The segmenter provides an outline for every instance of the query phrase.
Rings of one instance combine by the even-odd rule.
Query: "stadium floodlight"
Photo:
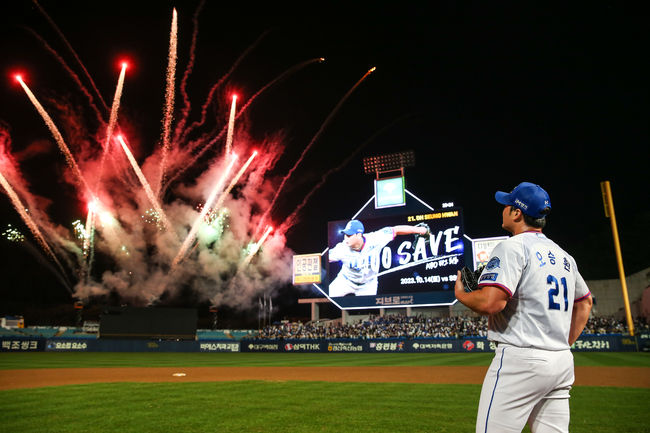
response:
[[[364,172],[367,174],[376,174],[379,178],[379,174],[385,172],[398,170],[415,165],[415,159],[414,152],[412,150],[390,154],[368,157],[364,158],[363,161]]]

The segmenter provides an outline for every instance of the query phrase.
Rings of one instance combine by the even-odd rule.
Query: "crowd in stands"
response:
[[[250,337],[261,339],[347,339],[404,338],[412,339],[427,338],[446,338],[487,337],[487,320],[486,316],[476,317],[434,317],[390,315],[388,316],[371,316],[366,320],[351,324],[332,324],[321,322],[310,322],[306,323],[290,322],[269,325],[260,330],[258,334]],[[618,320],[612,317],[596,317],[589,319],[583,334],[622,334],[627,332],[626,322]],[[635,332],[649,332],[650,328],[644,320],[635,321]]]
[[[367,320],[352,324],[343,324],[328,326],[321,323],[284,323],[264,327],[256,338],[269,339],[328,339],[343,338],[364,339],[387,338],[456,338],[462,335],[467,336],[486,336],[487,320],[483,318],[478,319],[453,317],[443,318],[392,315],[380,317],[371,317]]]
[[[330,321],[277,323],[264,327],[258,332],[248,330],[244,331],[198,330],[197,335],[201,338],[261,339],[273,340],[284,339],[371,339],[394,338],[410,339],[445,338],[487,337],[487,320],[486,316],[476,317],[436,317],[396,315],[378,316],[370,316],[366,319],[352,324],[342,324]],[[25,336],[51,338],[97,338],[97,333],[85,333],[82,328],[68,327],[46,327],[38,326],[21,329],[12,329],[0,328],[0,337],[21,337]],[[590,335],[627,334],[627,322],[610,316],[589,318],[582,334]],[[650,323],[643,318],[634,319],[635,334],[650,333]]]
[[[611,316],[607,316],[603,317],[593,317],[589,319],[582,334],[593,334],[597,335],[608,334],[622,334],[627,333],[627,323],[623,320],[618,320]],[[643,318],[638,319],[634,319],[633,322],[635,333],[646,332],[650,331],[650,324]]]

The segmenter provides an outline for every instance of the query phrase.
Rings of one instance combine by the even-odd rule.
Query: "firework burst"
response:
[[[283,152],[283,143],[276,139],[253,140],[239,123],[249,107],[262,92],[309,65],[324,62],[320,57],[291,66],[248,97],[242,92],[221,101],[221,112],[228,114],[216,119],[217,124],[207,128],[208,112],[223,93],[233,71],[261,38],[246,50],[227,73],[206,89],[208,95],[200,108],[197,119],[192,119],[192,104],[186,89],[194,66],[201,3],[194,16],[189,57],[178,90],[176,83],[179,41],[184,36],[177,11],[173,9],[166,71],[160,71],[166,77],[160,133],[152,151],[147,151],[147,138],[140,137],[132,119],[120,112],[122,95],[128,95],[130,64],[122,63],[111,107],[106,104],[87,69],[42,7],[38,6],[78,64],[70,65],[39,36],[32,32],[60,64],[89,102],[86,108],[67,105],[63,99],[43,97],[48,93],[35,82],[28,84],[24,76],[14,77],[46,125],[63,156],[59,159],[64,181],[76,190],[75,200],[89,211],[70,225],[59,225],[49,213],[48,200],[32,192],[6,145],[3,149],[0,174],[3,188],[46,256],[54,263],[60,281],[76,280],[69,287],[77,299],[84,299],[113,292],[134,303],[149,304],[178,295],[188,288],[210,304],[249,308],[257,297],[291,281],[291,251],[286,245],[285,234],[290,226],[271,227],[274,205],[286,182],[343,102],[371,71],[355,84],[334,109],[287,175],[282,180],[268,176]],[[21,234],[7,229],[4,237],[19,242]],[[0,124],[0,137],[9,143],[9,129]],[[100,121],[83,122],[88,115]],[[91,83],[87,89],[81,81]],[[176,105],[176,96],[183,101]]]
[[[11,242],[22,242],[25,240],[25,236],[17,229],[11,226],[11,224],[8,224],[7,227],[3,233],[3,237],[7,240]]]
[[[190,142],[188,131],[183,127],[190,119],[189,97],[180,89],[185,104],[178,114],[179,119],[174,130],[174,112],[177,36],[178,32],[177,13],[174,9],[170,38],[166,88],[160,142],[154,151],[143,157],[138,137],[125,138],[122,126],[131,122],[119,114],[121,94],[128,91],[127,64],[123,63],[108,118],[102,119],[100,130],[91,131],[88,126],[78,120],[82,115],[57,117],[48,113],[47,102],[38,101],[38,83],[32,83],[33,91],[20,75],[16,79],[49,129],[64,157],[61,162],[71,175],[64,178],[76,188],[78,201],[87,203],[88,213],[66,228],[53,221],[45,208],[39,209],[37,218],[25,211],[26,206],[12,187],[12,180],[21,183],[17,177],[2,177],[4,189],[48,256],[58,263],[61,256],[68,267],[60,266],[60,273],[74,276],[78,280],[73,288],[75,296],[82,299],[115,291],[124,298],[145,303],[153,303],[163,295],[174,296],[180,289],[190,287],[204,299],[244,308],[260,293],[290,281],[290,252],[281,233],[269,239],[262,259],[248,263],[249,270],[239,271],[237,285],[230,284],[245,258],[239,253],[251,243],[260,248],[253,238],[257,212],[269,202],[272,188],[265,176],[282,148],[278,142],[252,143],[243,130],[235,129],[236,97],[232,98],[231,111],[222,126],[227,130],[227,150],[199,161],[206,168],[196,178],[184,182],[178,177],[166,199],[158,192],[167,174],[171,176],[188,168],[187,161],[193,157],[192,152],[219,142],[220,130],[204,133]],[[75,131],[84,131],[86,138],[81,148],[67,146],[64,126],[60,130],[56,123],[74,123]],[[17,243],[25,238],[17,229],[9,226],[2,235]],[[251,154],[252,146],[261,150],[235,168],[235,152]],[[96,249],[103,268],[91,267]],[[32,202],[38,197],[27,188],[20,189]],[[205,207],[194,208],[186,203],[204,202]],[[189,124],[199,132],[202,125],[199,121]],[[13,160],[11,173],[21,173]],[[231,195],[231,190],[238,185],[237,199]],[[189,65],[183,79],[184,86],[189,77]],[[2,133],[8,137],[8,127]]]

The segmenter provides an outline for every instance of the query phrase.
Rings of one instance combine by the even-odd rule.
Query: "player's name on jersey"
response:
[[[414,215],[407,217],[407,222],[416,222],[430,220],[435,219],[439,219],[459,216],[459,212],[457,210],[453,211],[450,211],[433,213]]]

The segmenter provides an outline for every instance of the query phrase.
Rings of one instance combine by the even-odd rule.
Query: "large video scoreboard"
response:
[[[364,227],[364,245],[360,251],[346,254],[343,231],[348,220],[333,221],[328,223],[328,249],[322,260],[327,263],[327,271],[322,290],[335,304],[344,309],[386,308],[390,307],[451,305],[455,302],[454,287],[457,271],[464,266],[464,254],[462,213],[460,208],[447,208],[440,211],[363,219],[360,220]],[[396,226],[412,226],[425,223],[430,229],[429,236],[403,235],[394,235]],[[340,287],[351,288],[342,296]]]

